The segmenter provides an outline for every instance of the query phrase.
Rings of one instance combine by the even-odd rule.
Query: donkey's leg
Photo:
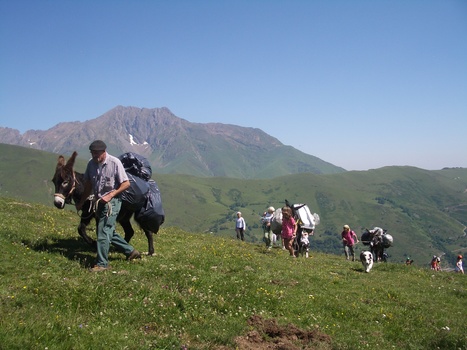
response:
[[[91,207],[92,204],[91,201],[86,201],[82,209],[81,218],[78,228],[78,232],[80,236],[84,239],[87,244],[91,245],[96,246],[96,241],[87,235],[87,227],[91,221],[94,217],[94,214]]]
[[[377,252],[374,246],[371,245],[370,251],[373,257],[373,261],[376,262],[377,260]]]
[[[90,221],[86,222],[85,220],[81,220],[81,221],[78,227],[78,232],[80,236],[84,239],[87,244],[91,245],[95,245],[95,240],[94,240],[90,237],[87,235],[86,228],[88,226],[89,222]]]
[[[163,216],[159,216],[157,220],[154,220],[157,222],[152,222],[155,224],[150,228],[153,230],[149,231],[145,229],[144,230],[144,231],[148,241],[148,255],[152,256],[153,255],[155,251],[154,246],[154,235],[158,233],[160,226],[164,221],[165,217]]]
[[[380,245],[378,245],[376,250],[377,254],[377,258],[376,262],[381,262],[382,256],[382,250]]]
[[[145,234],[147,238],[148,244],[148,255],[151,256],[153,255],[155,251],[154,246],[153,232],[151,231],[144,230]]]
[[[81,213],[81,221],[79,222],[78,231],[79,234],[84,240],[87,244],[94,246],[97,248],[97,243],[95,240],[88,236],[86,229],[91,221],[94,217],[94,212],[92,209],[92,204],[89,200],[84,203],[82,212]]]
[[[133,214],[134,213],[127,209],[122,207],[117,218],[117,220],[123,228],[125,233],[125,238],[124,238],[127,243],[129,243],[131,239],[134,235],[134,230],[132,227],[130,220]]]

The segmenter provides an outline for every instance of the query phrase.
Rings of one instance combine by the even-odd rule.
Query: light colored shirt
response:
[[[455,267],[456,272],[462,272],[464,271],[463,267],[463,263],[462,259],[461,259],[457,261],[456,264],[456,269]]]
[[[236,219],[236,228],[245,228],[246,226],[245,221],[243,217],[240,217]]]
[[[98,198],[102,197],[107,193],[118,188],[122,182],[129,180],[121,161],[117,158],[107,153],[105,161],[102,163],[95,163],[92,159],[88,162],[86,170],[84,174],[85,179],[92,182],[94,195]]]
[[[272,213],[266,213],[266,215],[262,217],[261,221],[266,224],[266,223],[270,223],[272,219],[274,216],[274,214]]]

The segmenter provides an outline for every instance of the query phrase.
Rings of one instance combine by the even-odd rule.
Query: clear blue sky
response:
[[[118,105],[149,108],[166,107],[179,117],[197,123],[217,122],[259,128],[285,144],[349,170],[363,170],[390,165],[409,165],[427,169],[458,166],[467,167],[467,0],[281,0],[166,0],[79,0],[0,0],[0,126],[17,129],[22,133],[29,129],[47,130],[60,122],[83,121],[96,118]]]

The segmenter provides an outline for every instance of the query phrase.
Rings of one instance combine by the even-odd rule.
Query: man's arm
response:
[[[106,203],[110,201],[113,198],[126,190],[130,187],[130,181],[128,180],[124,181],[123,181],[118,188],[104,195],[101,199],[101,201],[103,201]]]

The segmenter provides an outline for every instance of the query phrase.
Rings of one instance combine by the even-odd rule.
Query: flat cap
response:
[[[94,151],[102,151],[106,150],[106,145],[103,141],[99,140],[96,140],[92,142],[89,147],[89,150]]]

